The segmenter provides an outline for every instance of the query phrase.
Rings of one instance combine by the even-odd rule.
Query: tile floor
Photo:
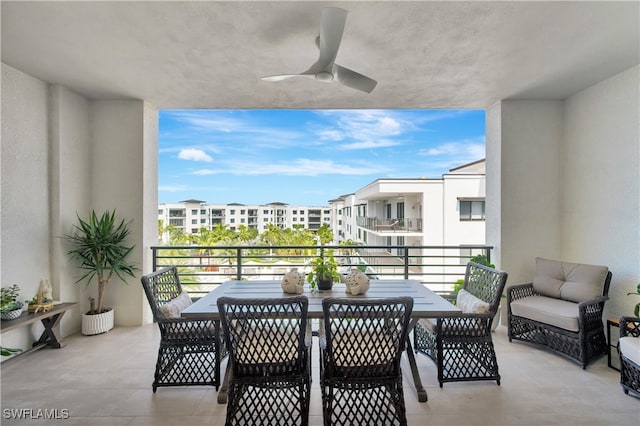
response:
[[[154,324],[141,327],[119,327],[103,335],[89,337],[74,335],[66,339],[67,346],[61,350],[45,349],[0,364],[2,413],[0,425],[177,425],[223,425],[226,406],[217,404],[215,389],[205,387],[159,388],[155,395],[151,390],[159,333]],[[564,358],[522,343],[508,343],[505,327],[500,326],[493,335],[502,379],[500,387],[494,382],[472,382],[448,383],[439,389],[434,364],[422,355],[417,356],[422,378],[429,395],[428,403],[419,403],[411,386],[412,380],[405,360],[405,396],[409,425],[640,425],[640,399],[625,395],[619,384],[619,373],[607,367],[606,355],[584,370]],[[318,386],[317,352],[314,352],[314,381],[312,387],[310,425],[322,425],[320,393]],[[38,409],[57,410],[58,417],[64,417],[68,412],[69,419],[47,420],[41,418],[10,420],[11,409],[32,409],[32,417],[38,417]]]

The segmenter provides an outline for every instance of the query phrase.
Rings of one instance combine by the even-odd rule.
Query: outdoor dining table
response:
[[[309,319],[319,319],[323,318],[322,300],[327,297],[339,297],[353,299],[363,299],[367,300],[401,296],[411,296],[414,301],[412,316],[408,330],[412,330],[419,319],[424,318],[453,317],[461,313],[460,309],[453,305],[445,299],[432,291],[416,280],[392,279],[371,280],[369,290],[363,295],[351,295],[345,292],[345,284],[336,282],[331,290],[312,292],[306,287],[303,294],[309,298],[308,315]],[[278,298],[296,296],[283,292],[280,280],[252,280],[250,281],[229,281],[225,282],[181,312],[181,316],[190,319],[197,319],[220,320],[217,305],[217,301],[219,297],[256,298]],[[422,384],[410,339],[406,340],[406,353],[411,370],[417,395],[420,402],[427,402],[427,393]],[[218,403],[225,404],[227,400],[227,394],[229,375],[229,365],[227,369],[223,383],[218,393]]]

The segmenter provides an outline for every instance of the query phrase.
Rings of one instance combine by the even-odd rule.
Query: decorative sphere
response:
[[[304,280],[305,276],[304,273],[298,272],[296,267],[292,269],[292,270],[284,274],[281,284],[283,291],[287,293],[294,294],[302,294],[304,290]]]
[[[346,288],[346,292],[353,295],[364,294],[368,290],[370,285],[370,281],[366,274],[365,274],[357,268],[352,268],[350,272],[345,279]]]

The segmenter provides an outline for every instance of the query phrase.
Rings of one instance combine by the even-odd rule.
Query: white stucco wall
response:
[[[48,90],[46,84],[2,63],[1,74],[2,93],[1,100],[1,182],[0,281],[4,287],[16,284],[20,287],[20,300],[24,301],[36,294],[41,280],[50,278],[49,244],[50,240],[49,224],[48,163]],[[31,340],[29,327],[2,334],[2,346],[28,348]]]
[[[508,285],[532,281],[534,269],[534,257],[541,256],[561,260],[607,265],[613,274],[609,300],[605,305],[605,318],[631,314],[636,299],[626,296],[640,281],[640,111],[639,103],[640,68],[637,66],[573,95],[564,101],[514,100],[502,101],[487,109],[487,243],[496,247],[496,264],[509,273]]]
[[[476,198],[485,198],[485,180],[483,176],[477,175],[459,175],[449,174],[444,176],[442,205],[443,211],[443,245],[477,245],[484,244],[486,240],[485,233],[485,221],[480,220],[472,221],[464,221],[460,220],[460,207],[459,197]]]
[[[90,210],[91,188],[91,138],[89,112],[89,100],[59,85],[52,85],[50,89],[50,175],[49,179],[51,226],[51,282],[53,286],[55,299],[65,301],[80,301],[80,308],[69,311],[65,314],[65,321],[62,325],[62,335],[80,331],[81,315],[89,308],[85,295],[85,284],[76,282],[80,275],[75,263],[70,260],[67,254],[69,248],[67,243],[58,237],[72,232],[72,225],[77,222],[77,213],[85,218]]]
[[[130,260],[141,270],[136,277],[127,277],[125,285],[115,276],[110,283],[105,298],[105,305],[115,307],[115,325],[141,325],[146,317],[146,302],[140,282],[139,275],[150,271],[148,253],[148,246],[156,242],[157,224],[157,165],[157,130],[150,134],[144,135],[153,127],[157,128],[157,115],[155,110],[141,101],[132,100],[128,101],[123,100],[111,101],[92,101],[91,108],[93,145],[92,158],[92,207],[99,212],[116,209],[118,217],[132,221],[130,242],[136,247]],[[144,227],[145,218],[154,224]],[[156,231],[148,231],[151,226],[155,227]]]
[[[525,100],[505,100],[487,110],[487,155],[491,159],[487,161],[487,244],[497,247],[496,266],[509,272],[508,285],[530,282],[533,276],[535,256],[558,258],[561,253],[561,154],[563,123],[563,103],[559,101]],[[499,207],[493,204],[499,198]]]
[[[610,290],[610,300],[605,305],[605,317],[614,317],[632,314],[634,304],[640,301],[638,297],[625,296],[629,292],[634,291],[640,279],[640,68],[639,65],[574,95],[566,100],[562,173],[563,182],[562,215],[562,256],[568,260],[607,265],[613,274]]]
[[[43,82],[2,63],[1,200],[0,279],[3,285],[15,283],[21,286],[21,300],[35,296],[41,279],[49,279],[53,286],[55,299],[80,302],[81,308],[67,312],[60,327],[61,335],[65,336],[80,330],[81,315],[88,307],[87,296],[95,294],[95,283],[87,289],[84,284],[77,285],[78,270],[66,255],[68,248],[61,236],[71,231],[77,213],[85,217],[92,208],[99,210],[117,208],[123,217],[133,219],[133,242],[136,246],[135,260],[140,268],[140,273],[125,286],[115,283],[108,293],[107,301],[116,306],[116,325],[138,325],[152,320],[140,286],[139,275],[152,269],[149,246],[157,242],[157,225],[155,219],[144,222],[143,218],[155,218],[157,213],[157,140],[158,126],[156,109],[141,101],[91,101],[61,86]],[[2,345],[27,349],[43,330],[40,324],[2,334]]]

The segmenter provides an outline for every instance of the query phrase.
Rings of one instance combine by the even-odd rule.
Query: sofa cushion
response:
[[[456,301],[456,305],[461,309],[463,313],[467,313],[480,314],[489,312],[490,306],[489,304],[478,298],[471,293],[461,288],[458,293]]]
[[[519,316],[574,332],[579,331],[578,318],[578,303],[542,296],[530,296],[510,302],[510,307],[513,315]]]
[[[605,281],[609,269],[605,266],[583,264],[557,261],[541,258],[536,258],[536,268],[533,283],[535,291],[543,295],[578,302],[589,300],[602,295]]]
[[[182,311],[192,304],[192,302],[187,292],[182,292],[182,293],[164,305],[160,307],[160,312],[167,318],[179,318]]]
[[[640,337],[626,336],[619,339],[619,352],[626,358],[634,362],[635,364],[640,365]]]

